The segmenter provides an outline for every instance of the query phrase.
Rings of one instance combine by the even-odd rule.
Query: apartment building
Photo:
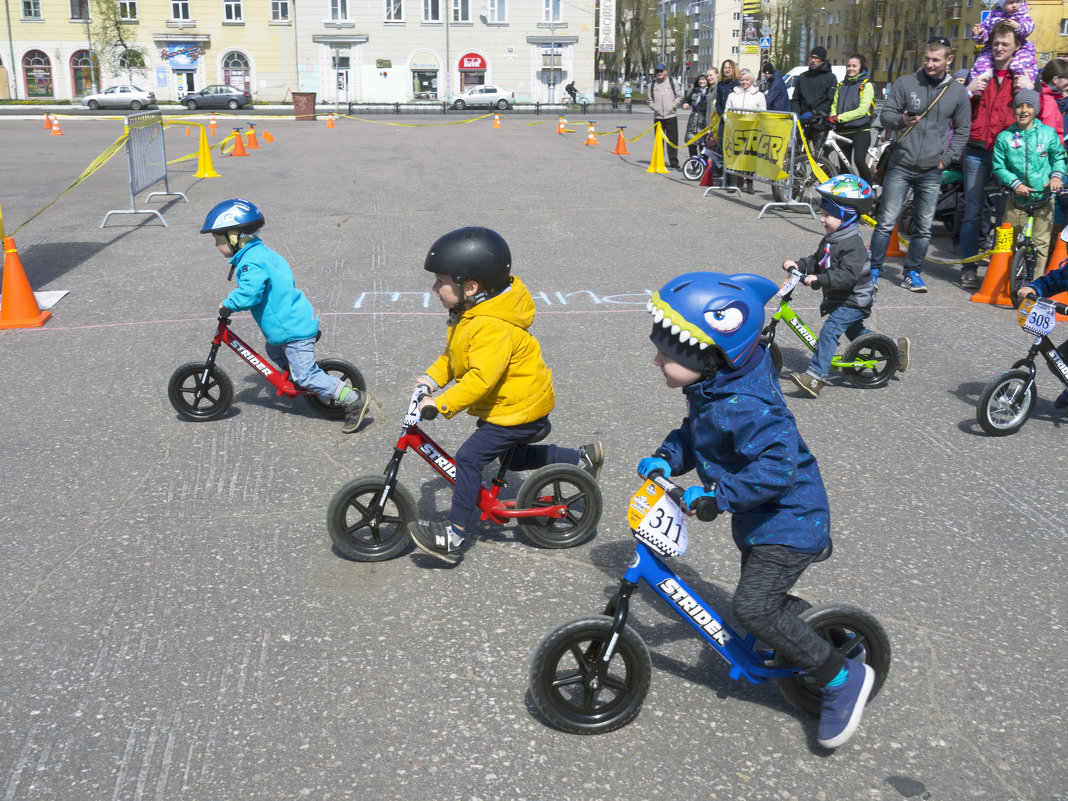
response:
[[[131,52],[110,72],[93,57],[93,0],[7,0],[7,41],[0,44],[0,93],[6,88],[9,97],[78,100],[96,84],[133,83],[154,92],[160,101],[174,101],[209,84],[229,84],[250,91],[257,102],[283,102],[294,92],[314,92],[321,103],[439,101],[479,83],[495,83],[514,93],[518,102],[558,99],[564,85],[574,79],[580,88],[592,89],[595,63],[595,0],[301,0],[115,0],[126,34],[142,53]]]

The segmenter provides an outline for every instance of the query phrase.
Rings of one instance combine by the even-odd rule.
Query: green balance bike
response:
[[[851,342],[842,354],[833,356],[830,369],[842,371],[849,382],[856,387],[866,389],[884,387],[898,370],[899,354],[896,341],[886,335],[870,332],[861,335]],[[767,348],[777,372],[781,372],[783,361],[781,350],[775,340],[777,324],[783,321],[814,354],[819,337],[810,329],[790,306],[789,301],[793,290],[804,276],[799,270],[791,269],[789,277],[779,290],[780,304],[762,333],[762,342]]]

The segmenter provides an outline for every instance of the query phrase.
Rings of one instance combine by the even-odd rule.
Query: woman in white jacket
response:
[[[727,98],[725,105],[725,110],[766,111],[766,99],[764,93],[756,86],[752,72],[748,69],[742,69],[739,73],[739,86],[735,87]],[[752,178],[745,178],[745,193],[754,194]],[[739,179],[735,178],[731,183]]]

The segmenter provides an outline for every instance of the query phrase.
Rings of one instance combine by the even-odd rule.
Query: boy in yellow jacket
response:
[[[500,235],[487,228],[467,227],[449,233],[436,240],[425,260],[424,269],[436,275],[433,289],[449,313],[446,349],[418,381],[431,392],[452,384],[435,398],[424,396],[419,409],[434,405],[447,419],[462,411],[480,418],[477,427],[456,453],[456,480],[448,522],[410,523],[411,538],[420,549],[452,565],[460,560],[464,543],[463,533],[476,506],[484,467],[539,431],[555,404],[552,376],[544,361],[538,341],[528,330],[536,314],[532,297],[520,279],[511,275],[511,249]],[[603,446],[598,442],[576,449],[547,445],[527,445],[518,449],[510,467],[518,472],[560,462],[579,465],[597,480],[603,460]]]

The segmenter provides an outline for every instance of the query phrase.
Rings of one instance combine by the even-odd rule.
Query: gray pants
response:
[[[745,629],[791,662],[804,668],[820,687],[830,682],[845,664],[845,659],[832,650],[831,646],[797,616],[803,602],[788,593],[803,572],[819,554],[802,553],[780,545],[758,545],[743,554],[740,580],[733,598],[733,615]]]

